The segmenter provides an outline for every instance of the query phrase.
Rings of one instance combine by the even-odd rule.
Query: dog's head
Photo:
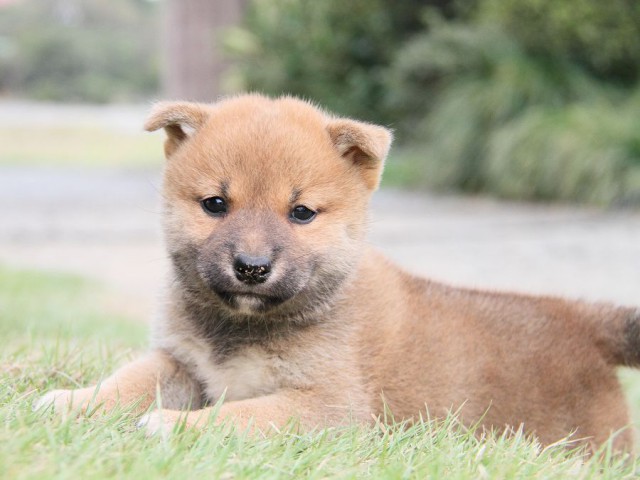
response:
[[[165,227],[168,247],[181,288],[194,293],[199,301],[222,305],[229,313],[240,315],[288,315],[310,310],[331,300],[357,266],[366,227],[366,211],[370,195],[377,188],[392,136],[387,129],[366,123],[331,116],[306,102],[288,97],[273,100],[259,95],[248,95],[228,99],[211,105],[182,102],[157,104],[144,127],[150,131],[164,128],[167,134],[165,149],[167,160],[164,179]]]

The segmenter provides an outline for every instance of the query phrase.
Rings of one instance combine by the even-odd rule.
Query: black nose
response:
[[[254,257],[244,254],[239,254],[235,256],[233,266],[235,273],[237,279],[247,284],[251,284],[262,283],[266,281],[271,271],[271,263],[269,259],[265,257]]]

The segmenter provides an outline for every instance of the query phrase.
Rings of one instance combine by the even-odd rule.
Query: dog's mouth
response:
[[[275,308],[287,301],[289,297],[267,295],[244,291],[214,291],[227,307],[245,313],[251,313],[266,312]]]
[[[251,284],[241,282],[226,272],[215,263],[202,263],[197,266],[200,279],[204,285],[217,299],[217,304],[232,314],[249,315],[256,315],[260,316],[264,314],[280,316],[282,313],[287,315],[304,306],[305,296],[299,297],[307,289],[311,271],[289,270],[282,268],[276,275],[272,274],[266,282]]]

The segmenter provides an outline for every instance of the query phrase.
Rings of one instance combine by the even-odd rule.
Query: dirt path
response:
[[[507,289],[527,292],[555,294],[640,305],[640,214],[629,212],[609,213],[583,209],[508,204],[484,200],[444,197],[381,190],[373,199],[370,241],[409,270],[460,285]],[[0,169],[0,263],[26,267],[73,272],[100,280],[116,293],[122,308],[140,318],[149,318],[168,266],[162,246],[159,224],[159,175],[156,171],[56,170]]]

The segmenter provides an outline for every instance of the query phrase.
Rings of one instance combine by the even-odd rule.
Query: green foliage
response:
[[[532,54],[508,34],[488,25],[433,21],[428,32],[414,37],[397,56],[388,78],[393,94],[390,101],[406,120],[398,124],[411,145],[411,157],[421,165],[415,183],[432,187],[491,193],[518,199],[558,199],[601,204],[640,203],[640,153],[637,148],[639,117],[636,101],[628,101],[631,93],[621,87],[597,79],[571,61],[560,56]]]
[[[420,27],[419,19],[415,14],[423,3],[417,0],[405,0],[398,5],[390,0],[356,0],[346,3],[340,0],[315,1],[311,0],[254,0],[249,7],[244,27],[230,31],[226,38],[227,48],[236,60],[240,82],[239,89],[260,91],[272,94],[289,93],[313,99],[332,111],[365,119],[386,122],[384,71],[394,53],[405,38]]]
[[[0,22],[0,90],[5,90],[42,100],[103,102],[117,100],[128,100],[150,96],[157,88],[157,50],[155,4],[140,0],[91,1],[25,0],[3,10]]]
[[[594,90],[594,83],[578,70],[565,63],[529,56],[507,36],[498,30],[461,23],[437,21],[432,24],[428,32],[413,37],[396,56],[387,78],[390,93],[387,100],[398,116],[400,130],[409,141],[424,138],[424,128],[416,127],[417,123],[445,121],[441,128],[445,131],[449,128],[446,122],[456,122],[455,116],[469,117],[469,121],[477,121],[480,128],[488,121],[504,122],[531,105],[541,103],[553,105],[560,105],[577,98],[588,97]]]
[[[121,340],[130,344],[139,345],[144,337],[144,327],[118,314],[107,306],[106,296],[96,285],[73,275],[65,274],[15,270],[0,266],[0,337],[7,340],[25,337],[47,340],[61,336],[65,338],[84,338]]]
[[[637,80],[640,73],[640,49],[637,42],[640,37],[640,2],[629,0],[612,0],[605,2],[594,0],[572,0],[568,2],[553,0],[484,0],[478,3],[478,17],[489,25],[497,25],[503,28],[507,34],[531,53],[568,59],[584,67],[602,77],[628,83]]]
[[[607,103],[580,103],[571,105],[564,109],[530,109],[516,120],[493,132],[489,140],[487,155],[487,189],[500,195],[512,198],[549,199],[569,200],[602,205],[640,204],[640,118],[637,113],[637,105],[632,107]]]

